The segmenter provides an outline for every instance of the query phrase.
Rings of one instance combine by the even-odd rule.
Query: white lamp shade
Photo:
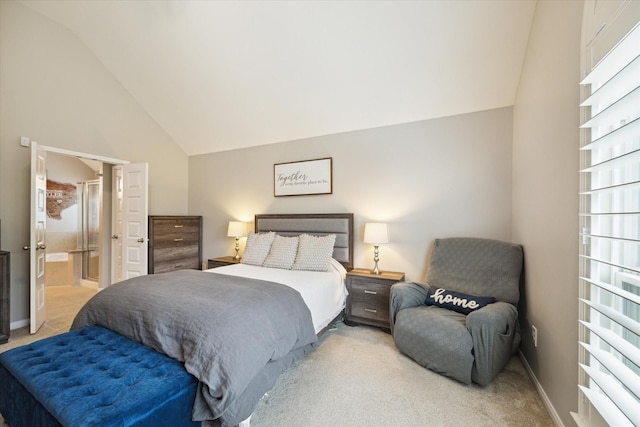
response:
[[[235,221],[230,221],[228,227],[227,237],[242,237],[246,235],[247,233],[247,225],[245,222]]]
[[[364,233],[364,243],[372,244],[377,245],[387,243],[389,242],[388,229],[386,223],[366,223]]]

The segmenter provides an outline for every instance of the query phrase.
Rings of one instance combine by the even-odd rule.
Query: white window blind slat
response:
[[[625,260],[616,260],[616,262],[603,258],[596,258],[591,256],[583,255],[579,255],[582,259],[601,264],[617,269],[622,270],[629,270],[640,274],[640,271],[633,267],[631,260],[627,264]]]
[[[618,99],[612,104],[598,113],[582,125],[581,128],[593,128],[609,124],[613,122],[617,119],[622,120],[626,122],[630,122],[640,117],[633,104],[640,103],[640,87],[635,87],[632,91],[625,94],[622,98]],[[598,138],[602,135],[598,134]]]
[[[596,310],[630,331],[639,336],[640,336],[640,323],[635,320],[628,317],[620,313],[621,312],[612,308],[602,304],[594,303],[588,300],[584,299],[580,299],[581,302]],[[640,397],[640,392],[637,396]],[[640,387],[640,383],[638,383],[639,388]]]
[[[635,30],[639,27],[636,25],[610,52],[601,59],[599,63],[595,65],[591,71],[582,81],[579,85],[596,85],[600,82],[605,82],[609,80],[634,59],[638,55],[636,46],[640,46],[640,32]],[[591,92],[598,88],[594,87]]]
[[[612,347],[616,349],[621,355],[638,367],[640,367],[640,353],[636,347],[620,337],[609,329],[592,323],[580,320],[580,323],[594,333]]]
[[[637,87],[640,83],[640,55],[638,55],[618,73],[609,80],[603,84],[584,101],[579,105],[583,107],[589,106],[593,108],[590,115],[595,116],[599,112],[606,108],[629,92],[623,88]]]
[[[615,169],[621,167],[628,165],[628,162],[640,162],[640,148],[633,151],[627,152],[621,155],[607,159],[599,163],[594,164],[579,171],[583,173],[603,171]]]
[[[622,427],[636,427],[617,407],[610,399],[601,393],[598,392],[584,386],[580,386],[578,387],[594,406],[602,416],[611,426]]]
[[[588,195],[598,193],[606,192],[611,193],[618,190],[636,190],[640,188],[640,181],[634,181],[632,182],[603,187],[598,187],[593,189],[580,192],[580,195]]]
[[[640,397],[640,383],[633,381],[634,377],[634,373],[617,358],[610,353],[595,346],[580,341],[580,345],[592,356],[596,358],[598,362],[604,366],[606,370],[610,372],[622,384],[633,393],[636,398]]]
[[[616,295],[621,297],[629,301],[640,305],[640,296],[633,294],[615,286],[610,284],[595,280],[584,277],[580,277],[580,279],[592,285],[596,286]]]
[[[584,364],[579,365],[587,374],[602,390],[616,406],[621,413],[625,417],[635,426],[640,426],[640,404],[628,394],[612,376],[608,375],[601,371]]]
[[[629,140],[633,142],[634,138],[636,143],[640,142],[640,138],[638,136],[640,133],[640,119],[636,119],[618,128],[613,131],[590,142],[581,148],[581,150],[590,150],[599,149],[610,150],[621,141]]]

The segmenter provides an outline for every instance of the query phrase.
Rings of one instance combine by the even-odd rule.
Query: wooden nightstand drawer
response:
[[[199,259],[191,257],[191,258],[178,259],[174,260],[162,261],[156,261],[154,273],[163,273],[172,271],[176,270],[187,269],[200,269],[199,263]]]
[[[230,256],[226,256],[224,257],[214,258],[208,260],[208,266],[207,266],[209,269],[214,268],[230,265],[236,264],[242,262],[238,259],[237,261],[234,257]]]
[[[379,275],[372,274],[369,270],[359,269],[355,269],[347,274],[347,289],[349,293],[347,301],[345,323],[351,325],[357,323],[367,324],[381,327],[388,331],[389,329],[389,300],[390,288],[394,283],[404,280],[404,273],[396,272],[383,272]]]
[[[389,287],[387,284],[371,282],[355,277],[351,281],[351,286],[349,292],[351,299],[351,313],[353,316],[376,320],[384,322],[388,322],[389,310]]]

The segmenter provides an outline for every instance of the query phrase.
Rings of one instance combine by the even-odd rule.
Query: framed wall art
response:
[[[274,164],[274,197],[290,196],[309,195],[332,194],[332,158],[324,158],[320,159],[316,159],[285,163]]]

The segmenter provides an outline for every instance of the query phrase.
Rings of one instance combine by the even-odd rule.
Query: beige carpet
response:
[[[358,427],[385,426],[457,426],[554,426],[519,359],[515,356],[494,382],[485,388],[473,385],[467,386],[422,368],[397,351],[391,336],[377,329],[364,326],[349,327],[340,322],[336,329],[325,334],[314,351],[283,374],[275,386],[259,403],[251,419],[251,427],[293,427],[340,426]],[[76,312],[96,291],[85,288],[55,287],[47,289],[48,320],[36,335],[30,335],[27,328],[12,332],[9,344],[0,345],[0,352],[43,338],[67,331]]]
[[[316,350],[282,375],[274,388],[261,401],[251,419],[251,427],[277,426],[281,427],[350,426],[354,427],[389,426],[553,426],[552,421],[518,357],[514,357],[493,383],[484,388],[475,385],[467,386],[422,368],[397,350],[391,336],[377,329],[364,326],[349,327],[339,322],[337,330],[325,334]]]

